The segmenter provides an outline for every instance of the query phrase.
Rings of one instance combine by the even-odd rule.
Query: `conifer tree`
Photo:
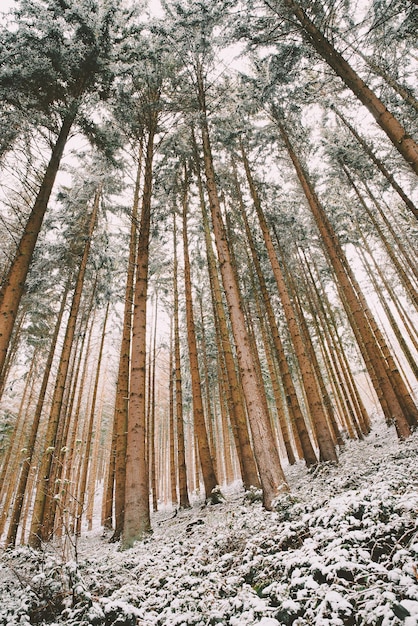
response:
[[[101,2],[67,0],[42,2],[38,0],[25,0],[15,11],[15,28],[1,31],[3,43],[1,50],[2,60],[0,76],[0,95],[12,110],[34,117],[36,124],[51,135],[51,155],[14,257],[3,282],[0,293],[0,379],[2,374],[12,331],[32,257],[67,141],[75,123],[93,142],[103,140],[90,116],[98,97],[106,98],[112,78],[111,63],[116,50],[115,41],[116,32],[122,28],[122,14],[117,0],[103,6]]]

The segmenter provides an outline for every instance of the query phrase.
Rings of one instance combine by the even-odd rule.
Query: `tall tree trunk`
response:
[[[329,258],[336,274],[339,286],[343,295],[342,299],[360,348],[363,352],[366,365],[373,368],[373,372],[370,372],[372,379],[377,382],[376,392],[379,398],[383,392],[384,400],[383,409],[390,408],[386,418],[395,422],[398,434],[402,438],[408,437],[411,433],[409,420],[414,418],[413,412],[409,415],[405,415],[389,378],[389,372],[370,324],[371,316],[364,298],[350,268],[341,246],[338,241],[334,231],[300,161],[297,156],[282,123],[277,121],[283,139],[318,227]]]
[[[174,347],[173,343],[174,339],[174,334],[173,330],[174,324],[173,317],[170,318],[170,341],[169,364],[169,482],[171,502],[173,506],[178,503],[177,490],[177,482],[176,459],[175,454],[176,450],[175,441],[175,437],[176,431],[174,423],[175,412],[174,399],[174,381],[175,377],[174,358]]]
[[[53,334],[51,338],[50,347],[45,367],[42,381],[28,439],[25,447],[27,451],[21,470],[15,499],[11,515],[11,518],[6,541],[6,546],[14,546],[16,542],[16,537],[21,515],[24,497],[32,461],[33,454],[46,393],[49,378],[59,332],[70,286],[70,280],[68,280],[61,298],[61,305],[58,314]]]
[[[186,172],[182,197],[183,219],[183,241],[184,263],[184,277],[187,331],[188,344],[192,390],[193,412],[195,434],[197,438],[199,456],[203,477],[205,492],[205,499],[209,499],[213,490],[218,483],[210,452],[209,442],[206,429],[201,387],[194,317],[191,284],[191,270],[190,265],[187,226],[188,190],[188,178]]]
[[[198,66],[197,71],[198,94],[201,114],[201,126],[206,182],[212,218],[213,228],[218,254],[223,284],[227,301],[245,398],[250,426],[252,432],[254,449],[263,491],[263,501],[265,508],[271,509],[275,498],[280,494],[289,490],[281,465],[271,427],[269,416],[265,412],[252,355],[250,341],[246,327],[239,290],[236,280],[221,214],[221,209],[218,195],[206,114],[205,91],[202,68]]]
[[[217,449],[214,434],[214,417],[212,407],[210,389],[209,369],[205,325],[205,320],[203,306],[203,294],[201,290],[197,295],[199,303],[200,323],[200,335],[201,333],[200,347],[202,355],[205,397],[206,421],[211,457],[216,476],[218,476],[217,467]]]
[[[291,375],[285,352],[281,338],[268,291],[266,282],[255,247],[254,240],[248,220],[239,184],[235,163],[233,163],[234,176],[241,216],[243,220],[246,233],[250,248],[252,258],[259,282],[264,305],[266,309],[267,316],[281,376],[291,420],[294,424],[301,443],[304,459],[308,467],[315,465],[318,461],[316,454],[312,445]]]
[[[179,481],[179,504],[180,508],[187,508],[190,506],[188,493],[186,463],[183,409],[182,379],[181,370],[180,338],[179,325],[179,306],[178,283],[177,233],[175,214],[173,211],[173,292],[174,342],[175,391],[176,413],[177,439],[177,454]]]
[[[102,329],[100,345],[97,360],[95,379],[94,378],[93,394],[90,409],[90,413],[87,424],[86,440],[83,452],[84,456],[82,464],[82,469],[79,484],[79,494],[78,498],[75,528],[75,536],[81,536],[81,525],[83,513],[86,491],[88,472],[90,461],[91,446],[95,421],[96,407],[103,352],[110,302],[108,302],[106,308]],[[96,427],[95,437],[100,437],[100,431]]]
[[[224,388],[234,437],[237,450],[243,484],[245,489],[252,487],[261,487],[248,430],[247,420],[242,391],[242,386],[237,373],[231,344],[214,251],[213,251],[208,212],[206,208],[202,183],[199,157],[194,132],[192,138],[194,149],[199,193],[206,247],[206,253],[216,331],[218,353],[221,369],[224,373],[225,381]]]
[[[283,0],[284,3],[294,15],[299,23],[303,34],[316,50],[324,59],[374,117],[376,121],[408,164],[412,167],[413,171],[418,174],[418,146],[408,134],[396,118],[391,114],[383,103],[361,78],[331,43],[319,30],[307,15],[303,8],[294,0]],[[271,8],[270,0],[264,0],[265,4]]]
[[[311,278],[311,287],[314,294],[316,305],[316,309],[320,311],[322,315],[322,319],[326,321],[325,331],[330,349],[335,355],[338,362],[339,370],[342,373],[348,392],[350,403],[354,408],[356,418],[360,425],[362,433],[365,435],[370,432],[370,419],[365,408],[350,368],[347,357],[338,332],[336,322],[330,305],[329,300],[322,283],[319,271],[313,259],[308,260],[304,251],[303,256],[306,270]],[[315,277],[311,269],[312,264],[315,268]],[[317,285],[321,285],[321,290]]]
[[[279,264],[273,242],[264,214],[242,142],[241,143],[241,153],[254,206],[256,210],[268,255],[273,272],[292,342],[299,365],[307,402],[312,420],[314,424],[320,451],[320,461],[326,461],[337,462],[337,456],[329,428],[326,414],[318,385],[310,359],[305,348],[300,328],[296,318],[296,313],[292,305],[282,270]]]
[[[34,548],[39,548],[41,544],[46,500],[49,491],[52,487],[49,482],[50,474],[53,458],[57,434],[59,426],[71,351],[73,344],[79,308],[83,291],[85,274],[90,251],[92,237],[97,218],[101,194],[101,184],[95,194],[88,232],[78,273],[60,359],[55,385],[45,442],[43,455],[40,468],[30,532],[29,545]]]
[[[115,526],[111,541],[118,541],[122,533],[124,518],[125,487],[126,471],[126,444],[128,409],[129,383],[130,354],[132,325],[132,313],[134,289],[135,267],[135,262],[137,243],[137,224],[143,148],[143,141],[140,142],[132,210],[129,247],[129,253],[125,288],[124,309],[121,346],[119,356],[119,365],[116,389],[115,407],[113,421],[114,441],[112,441],[111,458],[108,469],[114,473],[114,478],[108,476],[105,498],[104,526],[110,528],[112,524],[112,504],[114,491]]]
[[[149,472],[147,464],[146,443],[146,322],[148,283],[149,250],[153,172],[154,140],[157,128],[158,112],[156,107],[149,122],[145,163],[144,184],[136,265],[136,274],[132,331],[132,355],[131,365],[126,457],[125,507],[122,540],[123,549],[131,547],[135,541],[140,539],[151,530],[149,500]]]
[[[3,370],[9,344],[17,312],[24,289],[25,283],[40,230],[67,140],[76,115],[76,109],[64,118],[61,129],[55,144],[32,210],[17,248],[15,256],[0,290],[0,382],[4,374]]]
[[[57,523],[57,534],[58,538],[64,531],[68,539],[69,533],[69,525],[70,511],[73,512],[74,508],[74,503],[77,497],[76,492],[77,486],[72,479],[75,473],[76,443],[88,365],[88,360],[90,353],[95,313],[94,306],[97,284],[97,274],[90,297],[84,313],[84,318],[82,328],[82,337],[80,345],[78,349],[79,354],[74,377],[74,384],[72,404],[74,405],[77,396],[77,401],[75,409],[70,411],[71,420],[71,424],[68,430],[67,439],[65,443],[67,450],[64,460],[63,475],[64,477],[63,482],[64,488],[60,503],[59,516]],[[86,349],[84,349],[86,343]]]
[[[104,381],[101,389],[96,421],[95,425],[95,433],[91,461],[89,469],[87,493],[88,497],[86,511],[86,519],[88,526],[88,531],[91,531],[93,526],[93,518],[96,484],[98,480],[99,457],[100,453],[101,434],[103,417],[103,412],[104,398],[106,379],[106,367],[103,375]]]
[[[155,383],[156,361],[156,341],[158,310],[158,295],[155,291],[154,319],[153,329],[150,338],[149,371],[149,390],[148,399],[149,405],[148,412],[148,435],[150,478],[150,483],[153,507],[154,512],[158,510],[157,478],[156,457],[156,435],[155,412]]]

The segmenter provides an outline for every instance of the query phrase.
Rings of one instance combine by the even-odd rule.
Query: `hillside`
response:
[[[49,624],[124,626],[166,626],[224,624],[235,626],[276,626],[280,624],[331,626],[346,625],[396,625],[413,626],[418,624],[418,511],[417,433],[404,442],[398,441],[393,430],[379,424],[365,441],[348,443],[341,455],[339,466],[324,465],[309,473],[302,462],[285,470],[293,493],[278,500],[276,512],[263,511],[255,493],[245,499],[240,487],[223,491],[226,500],[217,505],[205,506],[196,499],[193,509],[177,512],[167,509],[158,512],[153,521],[154,533],[130,551],[122,552],[97,530],[85,534],[67,563],[51,547],[38,554],[23,547],[2,555],[0,624]]]

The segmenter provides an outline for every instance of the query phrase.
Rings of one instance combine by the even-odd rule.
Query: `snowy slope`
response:
[[[225,492],[226,501],[218,505],[204,506],[200,503],[174,516],[172,510],[161,511],[155,517],[153,534],[129,551],[122,552],[97,530],[86,534],[78,546],[77,561],[64,562],[52,548],[37,554],[24,547],[5,554],[2,558],[0,624],[51,624],[123,626],[158,626],[227,624],[233,626],[276,626],[280,624],[331,626],[346,625],[418,625],[418,508],[417,433],[406,442],[398,442],[393,430],[380,425],[365,441],[348,443],[341,455],[339,466],[321,466],[310,474],[301,462],[286,471],[292,490],[291,496],[279,498],[276,512],[265,512],[257,500],[246,499],[238,487]]]

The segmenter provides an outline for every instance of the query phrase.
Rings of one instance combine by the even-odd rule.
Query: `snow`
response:
[[[195,499],[191,510],[179,511],[177,515],[166,507],[154,515],[152,533],[130,550],[122,551],[98,528],[84,535],[77,547],[77,552],[64,559],[58,546],[49,546],[39,553],[24,547],[3,553],[0,574],[0,624],[10,626],[25,624],[84,626],[205,626],[213,624],[240,626],[314,625],[319,626],[418,626],[418,479],[417,466],[418,432],[402,443],[397,440],[393,430],[379,424],[365,441],[348,442],[337,466],[327,464],[309,472],[302,462],[285,469],[293,492],[278,498],[275,511],[266,512],[255,498],[245,498],[238,485],[223,490],[226,500],[220,504],[207,506]]]

